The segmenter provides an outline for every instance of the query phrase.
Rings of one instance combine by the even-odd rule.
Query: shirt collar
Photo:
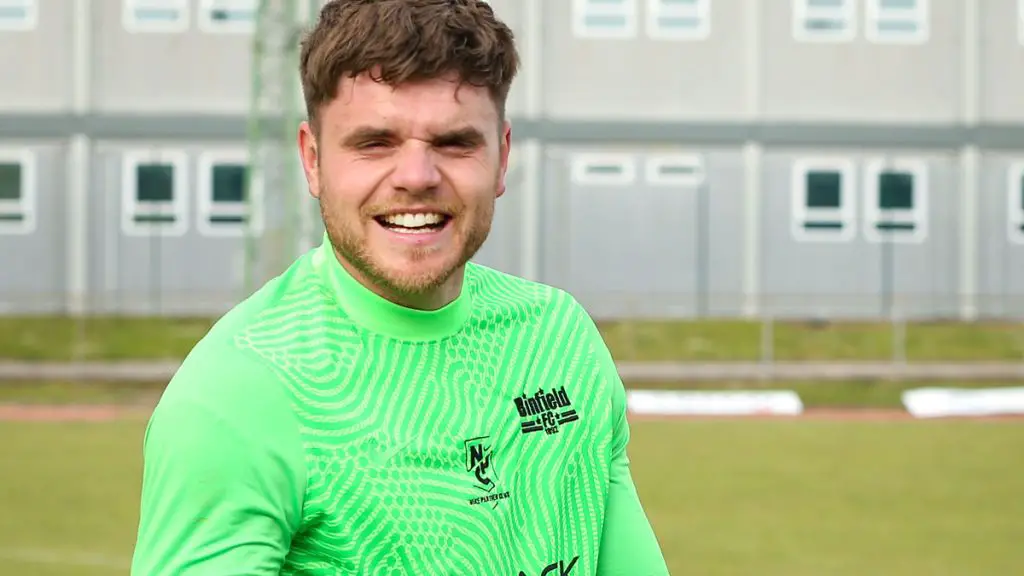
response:
[[[400,340],[421,341],[437,340],[454,334],[460,330],[470,314],[472,306],[470,291],[465,283],[460,294],[454,301],[439,309],[430,311],[413,309],[392,302],[378,295],[356,280],[339,262],[329,239],[325,233],[323,243],[313,254],[313,265],[318,271],[338,303],[355,323],[371,331]]]

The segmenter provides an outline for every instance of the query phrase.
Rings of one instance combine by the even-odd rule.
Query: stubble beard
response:
[[[478,252],[488,237],[491,229],[495,201],[479,205],[476,218],[461,230],[453,230],[457,238],[463,238],[458,257],[444,266],[427,269],[416,269],[399,272],[385,269],[367,245],[365,237],[330,206],[330,193],[322,187],[319,201],[321,214],[328,237],[336,254],[347,262],[380,291],[396,295],[419,296],[439,289]],[[406,248],[408,259],[414,264],[431,256],[432,248],[418,248],[410,246]],[[361,213],[355,225],[360,226],[368,219]],[[465,218],[464,213],[459,213],[456,218]],[[453,221],[452,226],[461,224]]]

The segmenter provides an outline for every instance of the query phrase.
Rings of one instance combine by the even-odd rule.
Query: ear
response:
[[[503,123],[499,145],[499,156],[500,166],[499,179],[496,197],[500,197],[506,192],[506,178],[509,162],[511,143],[511,122],[506,119]]]
[[[320,191],[319,172],[319,154],[317,140],[316,136],[312,127],[308,121],[303,121],[300,125],[297,138],[298,150],[309,188],[310,195],[314,198],[319,198]]]

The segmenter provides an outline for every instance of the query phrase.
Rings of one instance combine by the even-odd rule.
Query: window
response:
[[[697,154],[687,155],[658,156],[649,159],[646,165],[646,179],[649,184],[657,185],[700,186],[704,180],[704,171],[702,159]]]
[[[795,239],[801,241],[849,241],[856,235],[855,172],[853,162],[846,159],[822,158],[801,160],[794,163],[792,175],[791,204],[793,213],[792,230]]]
[[[1011,166],[1008,172],[1007,201],[1007,230],[1009,242],[1013,244],[1024,244],[1024,161]]]
[[[867,181],[864,214],[865,238],[872,242],[922,242],[927,235],[927,216],[928,212],[927,195],[927,167],[923,162],[904,160],[889,161],[877,160],[867,165],[866,174]]]
[[[140,151],[126,154],[123,161],[122,184],[122,231],[128,236],[175,236],[184,234],[187,229],[188,187],[186,172],[187,162],[184,153],[166,151],[156,152]]]
[[[250,33],[254,30],[258,5],[258,0],[200,0],[199,9],[199,26],[202,31],[212,33]]]
[[[632,184],[636,178],[636,170],[634,161],[631,157],[622,155],[582,155],[572,158],[572,179],[574,183],[581,184],[616,185]]]
[[[0,234],[29,234],[35,231],[36,221],[36,174],[34,156],[31,152],[23,150],[0,150]]]
[[[123,0],[123,26],[130,32],[136,33],[151,32],[182,32],[188,29],[189,23],[188,0]]]
[[[699,40],[707,38],[710,34],[710,0],[648,0],[647,13],[647,32],[650,38],[672,40]]]
[[[793,35],[796,40],[804,42],[846,42],[851,41],[856,37],[855,0],[793,0]]]
[[[630,38],[636,35],[636,0],[573,0],[573,32],[575,36],[583,38],[608,39]]]
[[[262,206],[263,199],[262,188],[257,183],[253,183],[251,194],[247,194],[249,186],[248,154],[244,151],[215,151],[204,154],[199,161],[198,206],[198,218],[197,227],[201,233],[211,236],[241,236],[248,231],[257,234],[263,229]]]
[[[36,27],[38,19],[38,8],[37,4],[38,0],[0,0],[0,31],[24,31],[33,29]]]
[[[929,27],[928,0],[867,0],[866,9],[866,38],[870,41],[878,43],[890,43],[913,44],[926,42],[929,35]]]

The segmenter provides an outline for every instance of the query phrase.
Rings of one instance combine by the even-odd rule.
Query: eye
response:
[[[438,141],[437,146],[441,148],[463,150],[472,148],[476,145],[474,142],[464,139],[452,139],[448,140]]]
[[[359,146],[360,149],[376,149],[387,146],[387,143],[383,141],[369,141],[361,144]]]

